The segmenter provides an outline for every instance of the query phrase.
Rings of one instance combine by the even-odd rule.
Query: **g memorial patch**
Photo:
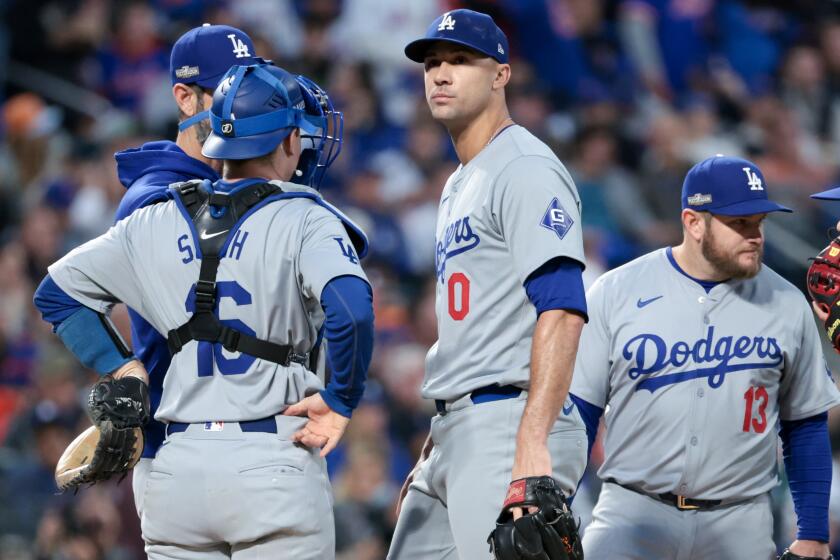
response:
[[[558,198],[554,198],[550,203],[539,225],[555,232],[561,240],[563,239],[575,222],[568,214],[562,206]]]

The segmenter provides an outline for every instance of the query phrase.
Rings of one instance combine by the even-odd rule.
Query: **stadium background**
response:
[[[394,523],[395,496],[422,443],[433,408],[418,397],[425,351],[434,341],[434,220],[440,189],[457,164],[448,136],[429,116],[422,94],[422,70],[405,59],[401,49],[445,9],[467,7],[491,13],[510,38],[513,74],[507,97],[513,118],[552,146],[573,175],[582,198],[588,280],[648,250],[679,241],[679,191],[684,174],[692,164],[714,153],[745,156],[759,163],[773,196],[797,211],[767,222],[767,263],[801,288],[808,257],[828,241],[828,231],[840,216],[840,205],[812,202],[808,195],[840,181],[840,2],[809,0],[786,2],[719,0],[491,0],[463,2],[432,0],[269,0],[112,2],[105,0],[0,0],[0,417],[0,559],[128,560],[143,557],[129,480],[85,489],[77,495],[54,495],[53,465],[64,447],[88,422],[81,407],[94,375],[73,361],[32,307],[31,297],[47,266],[70,249],[107,229],[123,191],[114,169],[113,152],[152,139],[175,138],[177,116],[168,78],[168,48],[183,31],[206,21],[236,25],[251,34],[259,54],[323,84],[345,116],[344,152],[328,174],[323,193],[364,225],[372,240],[372,253],[365,264],[375,292],[376,344],[368,389],[341,446],[329,459],[334,486],[339,559],[383,559]],[[598,447],[574,505],[585,525],[597,495]],[[785,485],[776,490],[778,543],[787,544],[793,537],[793,517]],[[840,553],[840,488],[834,488],[831,513],[834,554]],[[830,426],[835,454],[835,486],[840,486],[840,416],[833,414]],[[826,350],[836,372],[838,355]]]

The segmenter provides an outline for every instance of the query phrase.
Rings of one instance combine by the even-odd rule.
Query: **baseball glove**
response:
[[[495,560],[582,560],[584,556],[578,532],[578,526],[573,517],[562,492],[553,478],[549,476],[540,476],[516,480],[511,483],[501,514],[497,520],[496,527],[488,538]],[[515,507],[526,508],[530,506],[538,508],[534,513],[524,513],[519,519],[514,520],[511,509]]]
[[[820,557],[807,557],[796,554],[787,549],[786,548],[782,555],[778,557],[778,560],[826,560]],[[831,560],[833,560],[834,556],[830,554],[827,560]]]
[[[815,303],[823,312],[828,313],[828,317],[825,322],[826,332],[835,349],[840,350],[840,291],[840,238],[836,238],[816,256],[807,271],[807,287],[810,295]]]
[[[142,428],[149,418],[149,398],[146,383],[135,377],[130,376],[117,379],[108,376],[94,385],[89,395],[88,410],[94,424],[77,437],[63,453],[56,466],[55,477],[59,490],[75,489],[84,484],[107,480],[114,475],[123,474],[135,466],[141,455],[144,443]]]

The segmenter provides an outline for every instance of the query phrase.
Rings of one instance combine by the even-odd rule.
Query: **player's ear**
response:
[[[703,217],[703,214],[689,209],[684,209],[681,214],[681,219],[683,226],[684,234],[695,241],[699,242],[704,235],[706,223]]]
[[[284,155],[290,158],[299,155],[301,151],[300,142],[300,129],[294,128],[292,132],[286,137],[282,143],[282,147]]]
[[[198,98],[194,90],[185,84],[178,83],[173,86],[172,90],[173,96],[180,111],[184,115],[188,117],[195,115],[197,112]]]
[[[494,90],[504,88],[510,80],[511,74],[511,68],[509,64],[498,64],[497,67],[496,72],[492,86]]]

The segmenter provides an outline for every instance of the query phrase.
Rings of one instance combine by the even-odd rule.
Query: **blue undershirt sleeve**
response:
[[[588,450],[587,457],[590,456],[596,438],[600,420],[605,409],[603,409],[571,393],[570,392],[569,397],[573,401],[579,412],[585,425],[588,439]]]
[[[361,278],[349,275],[334,278],[324,287],[321,297],[321,304],[325,312],[324,337],[327,341],[327,359],[333,374],[327,386],[320,394],[328,406],[334,411],[349,418],[361,399],[373,349],[374,319],[371,288],[369,284]]]
[[[51,323],[54,330],[66,346],[80,361],[83,365],[96,371],[102,375],[110,373],[135,358],[107,317],[83,305],[69,296],[47,275],[38,287],[33,298],[35,305],[41,312],[44,320]]]
[[[784,461],[798,525],[797,539],[829,542],[829,521],[828,512],[832,473],[832,460],[826,412],[805,419],[780,422],[780,435],[782,440]]]
[[[529,275],[524,284],[529,299],[537,309],[538,315],[547,310],[560,309],[579,313],[588,321],[588,315],[582,276],[583,268],[582,264],[576,260],[566,257],[557,257],[545,263]]]
[[[53,332],[55,332],[60,324],[69,317],[84,307],[81,303],[72,298],[57,285],[48,273],[42,281],[35,292],[33,300],[36,307],[41,313],[44,320],[53,325]]]

